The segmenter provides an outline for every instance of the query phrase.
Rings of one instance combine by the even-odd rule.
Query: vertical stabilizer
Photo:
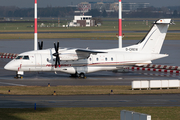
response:
[[[148,33],[144,38],[143,40],[139,41],[137,45],[140,51],[144,52],[145,53],[160,53],[160,51],[162,47],[163,43],[165,39],[168,28],[171,21],[171,19],[162,19],[155,21],[154,24],[151,29]]]
[[[134,52],[151,53],[155,53],[159,54],[161,50],[163,43],[165,39],[168,28],[170,23],[171,23],[171,19],[161,19],[156,21],[155,21],[152,27],[145,37],[135,45],[129,46],[124,48],[124,50],[133,52],[134,50]]]

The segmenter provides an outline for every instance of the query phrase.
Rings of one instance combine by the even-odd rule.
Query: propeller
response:
[[[58,41],[56,46],[56,43],[54,43],[55,53],[52,55],[56,57],[55,66],[56,69],[58,65],[60,68],[60,64],[59,51],[58,53],[59,47],[59,43]]]
[[[40,50],[44,49],[43,48],[43,41],[40,42],[42,43],[38,42],[39,51]]]

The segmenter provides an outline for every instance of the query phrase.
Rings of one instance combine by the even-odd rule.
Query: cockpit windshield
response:
[[[28,60],[29,60],[29,56],[24,56],[23,59]]]
[[[18,56],[14,59],[19,60],[17,59],[29,60],[29,56],[25,55],[27,56]]]
[[[24,57],[22,56],[18,56],[14,59],[22,59]]]

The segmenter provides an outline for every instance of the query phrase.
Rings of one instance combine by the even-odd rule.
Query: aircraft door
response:
[[[41,54],[35,54],[35,68],[37,69],[41,69],[42,65],[42,58]]]

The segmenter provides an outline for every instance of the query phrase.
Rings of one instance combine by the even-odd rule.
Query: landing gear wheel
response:
[[[24,77],[19,74],[17,74],[14,78],[18,79],[22,79]]]
[[[86,77],[84,73],[80,73],[79,76],[79,78],[84,78],[85,80]]]

